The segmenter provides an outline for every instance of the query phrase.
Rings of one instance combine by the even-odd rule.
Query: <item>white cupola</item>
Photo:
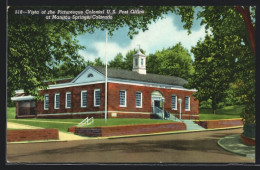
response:
[[[146,74],[146,57],[145,55],[141,53],[140,48],[139,49],[137,53],[133,55],[133,67],[132,71],[135,71],[139,73],[140,74]]]

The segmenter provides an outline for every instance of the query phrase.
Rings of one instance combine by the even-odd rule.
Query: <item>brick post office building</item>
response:
[[[198,111],[199,104],[198,100],[194,100],[193,94],[197,90],[184,88],[183,85],[187,83],[187,81],[181,78],[173,76],[168,76],[146,73],[146,57],[139,50],[133,57],[133,71],[112,68],[108,68],[107,91],[107,112],[108,118],[152,118],[156,117],[156,110],[161,109],[177,116],[179,115],[180,107],[181,106],[182,119],[198,119],[199,109]],[[12,100],[16,101],[16,117],[19,118],[27,117],[48,118],[79,118],[92,117],[99,118],[104,117],[105,113],[105,68],[96,66],[87,66],[78,76],[73,79],[69,79],[57,81],[56,84],[50,84],[47,90],[41,90],[40,94],[44,96],[44,100],[36,102],[32,96],[24,96],[22,92],[18,93]],[[182,99],[181,105],[178,101]]]

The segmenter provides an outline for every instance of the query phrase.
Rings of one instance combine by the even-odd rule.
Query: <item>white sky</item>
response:
[[[149,30],[144,32],[140,31],[138,35],[135,35],[131,41],[127,34],[128,28],[123,28],[116,31],[112,37],[108,37],[108,46],[107,51],[108,61],[112,60],[120,51],[124,56],[128,51],[137,48],[139,43],[141,47],[146,53],[146,55],[154,53],[161,50],[172,46],[180,42],[184,47],[190,51],[191,47],[196,45],[199,39],[204,39],[205,35],[205,27],[199,25],[200,21],[195,21],[195,22],[190,35],[188,35],[188,32],[182,28],[182,24],[180,21],[180,17],[171,13],[165,16],[164,14],[165,18],[152,23],[149,27]],[[87,34],[79,36],[79,40],[82,45],[86,46],[86,50],[79,51],[79,54],[83,56],[87,60],[94,61],[95,58],[100,57],[105,62],[105,32],[99,30],[92,34]],[[190,53],[193,60],[193,55]]]

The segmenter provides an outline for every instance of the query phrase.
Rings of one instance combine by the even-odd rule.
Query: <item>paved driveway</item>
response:
[[[39,143],[15,144],[7,144],[7,158],[9,162],[52,163],[131,163],[208,163],[254,163],[254,159],[237,155],[224,150],[218,146],[217,142],[221,137],[232,134],[238,134],[242,133],[242,128],[237,129],[185,133],[150,136],[134,137],[128,138],[106,139],[80,140],[75,141],[61,142]]]

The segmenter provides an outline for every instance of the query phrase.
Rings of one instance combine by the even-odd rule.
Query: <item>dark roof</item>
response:
[[[187,80],[184,79],[179,77],[174,76],[170,76],[147,73],[146,75],[140,74],[134,71],[120,69],[112,68],[108,68],[108,77],[110,78],[114,78],[131,80],[147,82],[156,83],[166,84],[173,85],[182,86],[187,83],[188,83]],[[105,75],[105,67],[97,66],[90,66],[92,67],[104,75]]]
[[[71,82],[74,78],[65,78],[63,79],[56,79],[56,83],[49,81],[46,82],[47,85],[59,84]]]

